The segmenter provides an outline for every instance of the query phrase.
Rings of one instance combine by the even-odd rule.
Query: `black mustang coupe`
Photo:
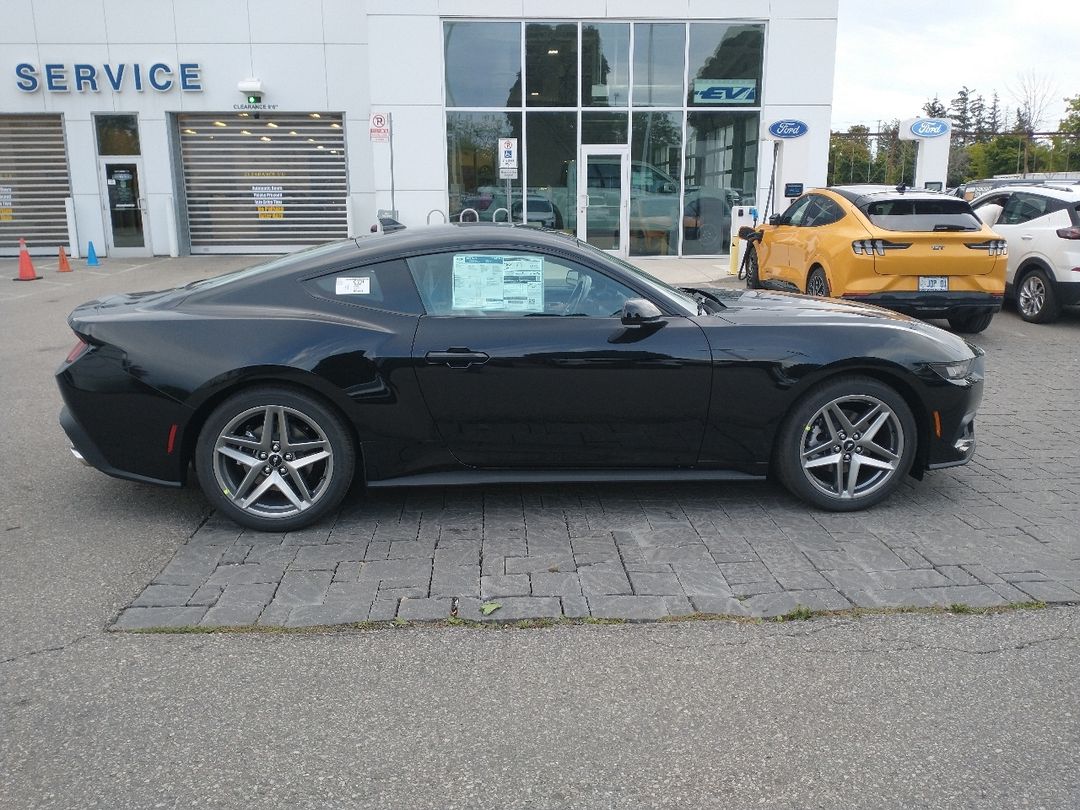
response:
[[[453,225],[369,236],[321,246],[177,289],[112,296],[83,304],[68,319],[79,341],[56,374],[65,404],[60,419],[77,458],[117,477],[180,487],[191,464],[212,505],[242,525],[271,532],[302,528],[337,507],[357,476],[369,487],[548,481],[734,480],[775,475],[791,492],[821,509],[852,510],[878,503],[908,475],[967,462],[975,449],[973,422],[982,391],[983,352],[944,330],[874,307],[774,292],[674,288],[627,264],[564,235],[519,226]]]

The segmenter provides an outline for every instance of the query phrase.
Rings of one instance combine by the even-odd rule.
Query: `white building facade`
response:
[[[559,228],[621,255],[713,255],[726,253],[733,209],[743,206],[782,208],[785,184],[825,184],[839,0],[378,0],[325,0],[307,5],[283,0],[105,0],[95,4],[55,0],[6,0],[0,46],[0,254],[11,255],[24,237],[36,254],[66,249],[83,256],[92,241],[99,256],[280,252],[369,231],[381,211],[414,228],[429,222],[506,219]]]

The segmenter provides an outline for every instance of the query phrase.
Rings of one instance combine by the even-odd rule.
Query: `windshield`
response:
[[[697,299],[638,268],[624,260],[580,240],[576,240],[579,247],[609,262],[616,264],[644,286],[670,304],[673,308],[686,314],[696,314],[699,308]]]

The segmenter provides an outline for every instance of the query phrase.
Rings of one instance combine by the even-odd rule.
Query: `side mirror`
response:
[[[770,225],[776,226],[782,224],[782,215],[778,214],[774,214],[770,216],[768,221]]]
[[[621,315],[621,323],[626,326],[638,326],[659,321],[663,313],[652,303],[645,299],[636,298],[626,300],[623,305]]]
[[[661,185],[660,189],[660,193],[667,194],[675,194],[678,190],[675,183],[670,182],[666,182]]]

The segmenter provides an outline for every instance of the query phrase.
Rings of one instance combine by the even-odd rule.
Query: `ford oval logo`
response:
[[[798,120],[790,119],[776,121],[770,125],[769,132],[774,136],[778,138],[796,138],[806,134],[809,128],[806,123]]]
[[[910,128],[911,132],[918,137],[929,138],[941,136],[949,132],[950,127],[948,122],[940,119],[922,119],[914,122]]]

